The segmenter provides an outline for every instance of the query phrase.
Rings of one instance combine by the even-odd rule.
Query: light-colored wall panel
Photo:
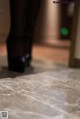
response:
[[[59,8],[59,4],[57,4],[53,3],[53,0],[43,0],[42,3],[39,15],[38,20],[36,27],[35,34],[35,38],[36,40],[39,39],[43,40],[47,38],[50,39],[48,38],[54,39],[58,39],[59,33],[59,27],[60,23],[59,25],[60,18],[59,14],[60,16],[59,10],[60,12]]]

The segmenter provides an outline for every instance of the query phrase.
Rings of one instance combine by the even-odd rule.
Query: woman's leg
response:
[[[8,65],[10,70],[12,70],[22,72],[24,68],[24,63],[22,59],[20,58],[23,57],[25,53],[24,50],[24,36],[25,20],[25,16],[26,4],[28,0],[10,0],[10,6],[11,22],[11,26],[9,35],[7,39],[7,44],[8,60]]]
[[[15,57],[16,54],[16,56],[20,56],[24,55],[24,49],[23,51],[24,45],[23,47],[24,43],[23,45],[24,35],[25,21],[25,16],[26,4],[26,0],[10,0],[10,5],[11,19],[11,27],[9,36],[12,38],[14,43],[13,42],[14,46],[14,50],[13,48],[14,52],[13,53]]]
[[[32,55],[31,57],[32,53],[32,51],[33,37],[35,25],[37,18],[40,6],[41,0],[28,0],[28,5],[27,3],[28,6],[26,8],[26,20],[25,33],[25,52],[27,59],[29,56],[31,60]]]

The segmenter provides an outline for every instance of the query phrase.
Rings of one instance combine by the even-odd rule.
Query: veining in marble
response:
[[[80,70],[64,69],[57,69],[59,70],[48,71],[50,72],[45,72],[37,74],[26,76],[28,75],[23,76],[19,76],[15,78],[11,79],[12,78],[0,79],[0,111],[9,111],[9,119],[80,119]]]

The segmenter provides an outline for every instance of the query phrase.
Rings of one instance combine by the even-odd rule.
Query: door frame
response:
[[[69,67],[71,68],[75,68],[77,63],[75,60],[75,56],[76,44],[77,32],[78,22],[79,8],[79,3],[80,1],[78,0],[75,1],[74,15],[73,18],[74,16],[73,21],[72,29],[71,40],[70,52],[69,59]],[[77,65],[77,67],[78,67],[78,66]]]

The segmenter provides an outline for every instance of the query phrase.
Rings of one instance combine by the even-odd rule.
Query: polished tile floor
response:
[[[27,76],[27,75],[22,76],[18,76],[15,78],[8,78],[0,79],[0,111],[8,111],[9,115],[9,119],[80,119],[80,70],[74,70],[66,68],[67,69],[64,68],[60,69],[55,69],[51,71],[47,72],[40,73]]]
[[[27,70],[22,74],[15,73],[13,72],[9,72],[7,68],[7,64],[6,49],[5,45],[0,45],[0,111],[8,111],[9,115],[9,119],[80,119],[80,69],[69,69],[67,66],[68,59],[69,53],[69,48],[65,49],[60,52],[60,49],[56,49],[55,47],[53,51],[53,47],[48,48],[38,45],[40,46],[35,45],[33,48],[33,57],[36,59],[32,61],[32,63],[31,67],[25,69]],[[55,61],[59,63],[60,60],[63,64],[57,64],[52,61]],[[41,60],[41,57],[43,61],[38,61]],[[59,52],[59,56],[57,56],[58,54]],[[52,59],[54,58],[55,60]],[[64,59],[66,60],[61,60]]]

